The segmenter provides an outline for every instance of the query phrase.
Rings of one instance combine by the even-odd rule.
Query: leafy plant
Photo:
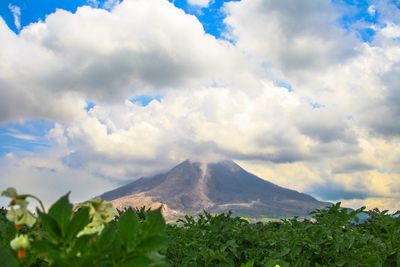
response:
[[[250,223],[241,217],[233,217],[231,213],[215,215],[205,212],[196,217],[186,216],[173,224],[166,225],[162,217],[160,209],[153,211],[144,207],[137,209],[128,209],[117,212],[110,203],[96,199],[74,206],[70,203],[68,194],[63,196],[46,211],[41,207],[32,214],[28,208],[28,199],[37,197],[29,195],[18,195],[14,189],[9,189],[3,194],[11,198],[9,211],[0,208],[0,258],[1,266],[10,267],[24,266],[37,267],[83,267],[134,266],[241,267],[286,267],[369,266],[400,267],[400,212],[390,214],[386,211],[373,210],[367,211],[363,208],[353,210],[342,208],[339,202],[326,209],[313,210],[309,219],[290,218],[278,222]]]
[[[28,230],[23,234],[19,232],[23,229],[18,225],[9,221],[21,220],[21,216],[26,216],[28,210],[24,210],[16,217],[6,216],[8,220],[2,218],[0,226],[1,236],[1,246],[0,259],[7,267],[22,266],[82,267],[135,266],[168,266],[164,257],[158,251],[167,246],[167,238],[165,232],[165,222],[159,210],[151,211],[146,211],[144,220],[140,220],[135,212],[130,208],[119,216],[110,204],[98,199],[92,200],[80,205],[74,210],[67,193],[49,208],[48,212],[37,208],[36,215],[28,213],[33,216],[34,223],[29,225]],[[15,204],[15,199],[26,201],[25,195],[14,194],[10,204],[12,208]]]
[[[222,214],[216,215],[205,213],[196,218],[187,216],[176,224],[167,226],[171,242],[166,253],[167,257],[174,266],[236,266],[240,267],[297,266],[400,266],[399,248],[400,226],[400,219],[397,213],[390,215],[385,211],[376,210],[365,212],[365,208],[350,210],[341,207],[339,202],[327,209],[315,210],[310,219],[300,220],[298,218],[286,219],[279,222],[272,222],[251,224],[240,218]],[[369,219],[364,223],[359,223],[359,217],[361,213],[368,213]]]

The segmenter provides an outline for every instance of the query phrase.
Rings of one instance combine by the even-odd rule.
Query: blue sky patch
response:
[[[46,135],[49,130],[54,127],[54,124],[44,120],[35,120],[31,121],[28,121],[24,123],[20,123],[0,124],[0,157],[1,157],[10,152],[21,151],[29,151],[33,152],[48,147],[49,143]]]
[[[93,108],[94,108],[96,104],[94,104],[96,103],[92,101],[88,101],[86,107],[85,106],[85,111],[88,112]]]
[[[15,15],[12,11],[14,6],[20,9],[19,22],[22,28],[30,23],[45,19],[48,14],[54,13],[56,9],[63,9],[74,13],[79,6],[89,5],[106,9],[110,9],[105,0],[59,0],[55,1],[43,0],[13,0],[11,1],[0,1],[0,15],[6,22],[10,29],[17,33],[20,31],[15,22]],[[354,30],[362,41],[371,43],[376,32],[369,25],[379,24],[379,11],[373,12],[372,0],[331,0],[340,10],[343,14],[339,20],[339,24],[344,28],[350,31]],[[188,4],[186,0],[167,0],[173,3],[177,7],[183,9],[187,14],[191,14],[197,17],[202,24],[206,33],[208,33],[218,38],[223,38],[223,34],[227,29],[223,21],[226,15],[223,10],[223,6],[225,2],[237,1],[239,0],[213,0],[208,7],[204,8]],[[394,4],[400,6],[398,2],[392,0]]]
[[[6,22],[9,28],[15,32],[19,32],[18,28],[15,24],[14,15],[12,11],[12,7],[17,7],[20,11],[19,21],[20,19],[21,28],[32,23],[39,21],[44,21],[47,15],[54,13],[58,9],[62,9],[67,10],[71,12],[76,12],[77,8],[81,6],[89,6],[103,8],[108,10],[112,8],[112,6],[108,5],[106,0],[59,0],[55,1],[43,0],[13,0],[9,1],[0,1],[0,15]]]
[[[275,86],[276,86],[287,89],[289,91],[287,92],[292,92],[293,90],[293,88],[291,84],[285,81],[279,80],[278,80],[274,82]]]
[[[111,9],[105,4],[107,0],[59,0],[55,1],[43,0],[14,0],[10,1],[0,1],[0,15],[6,22],[10,29],[17,33],[20,30],[15,26],[14,15],[10,9],[10,5],[20,8],[20,20],[21,28],[39,20],[44,21],[47,15],[54,13],[58,9],[63,9],[71,12],[75,12],[79,6],[87,5],[107,9]],[[223,22],[225,15],[222,9],[225,2],[236,1],[238,0],[215,0],[210,3],[209,7],[203,8],[189,5],[186,0],[168,0],[171,2],[177,7],[182,9],[189,14],[195,15],[203,25],[206,32],[218,38],[221,37],[226,28]]]
[[[207,8],[202,8],[189,5],[186,0],[168,0],[171,2],[177,7],[182,9],[188,14],[195,15],[202,24],[206,33],[208,33],[218,38],[222,38],[222,32],[226,31],[226,27],[223,21],[225,17],[225,13],[223,12],[222,8],[225,2],[239,1],[237,0],[213,0]]]
[[[75,12],[78,6],[88,5],[86,0],[59,0],[55,1],[43,0],[13,0],[11,1],[0,1],[0,15],[6,22],[10,29],[11,29],[15,32],[19,31],[15,25],[14,21],[14,17],[9,7],[10,5],[15,6],[20,8],[21,15],[20,16],[20,22],[22,27],[28,25],[33,22],[36,22],[40,20],[44,21],[47,15],[55,12],[56,9],[63,9]]]
[[[317,102],[310,102],[310,107],[311,105],[312,109],[319,109],[323,106],[319,103]]]
[[[150,102],[154,100],[161,101],[162,97],[158,95],[156,96],[144,95],[140,95],[135,97],[134,97],[130,99],[131,102],[135,104],[139,104],[141,106],[147,106]]]
[[[379,12],[370,0],[331,0],[339,9],[342,13],[342,15],[339,19],[339,24],[345,29],[349,31],[355,31],[358,37],[365,42],[371,43],[375,34],[375,30],[370,27],[373,25],[380,25],[380,19]]]

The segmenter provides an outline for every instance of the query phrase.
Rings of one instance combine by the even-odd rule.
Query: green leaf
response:
[[[0,262],[2,267],[15,267],[19,266],[19,263],[11,249],[0,244]]]
[[[117,228],[118,234],[120,238],[123,243],[127,248],[128,252],[132,251],[134,247],[137,242],[136,238],[139,234],[140,236],[141,229],[139,220],[137,216],[133,211],[132,209],[129,209],[121,215],[117,223]]]
[[[46,258],[52,260],[58,259],[60,256],[60,248],[56,245],[51,242],[51,241],[44,239],[40,240],[37,240],[32,243],[32,248],[33,246],[35,253],[36,251],[36,256],[40,254],[40,257]],[[47,266],[46,264],[42,267]],[[32,265],[35,266],[37,265]],[[41,266],[43,265],[38,265]]]
[[[14,239],[14,238],[16,234],[15,224],[11,222],[7,221],[1,221],[0,219],[0,245],[1,243],[4,245],[8,245],[11,240]]]
[[[42,224],[42,228],[44,232],[45,237],[47,236],[48,239],[54,243],[58,243],[62,240],[62,236],[60,227],[55,219],[47,214],[43,213],[38,210],[39,217],[41,221]]]
[[[139,255],[132,258],[131,258],[123,262],[120,266],[123,267],[140,267],[151,266],[149,265],[153,262],[150,259],[144,256]]]
[[[273,255],[274,258],[281,258],[287,255],[291,251],[290,248],[285,248]]]
[[[149,226],[149,229],[151,229],[151,233],[156,234],[158,234],[164,232],[165,226],[165,221],[161,213],[161,208],[158,209],[153,211],[150,211],[147,216],[147,222]]]
[[[76,238],[77,234],[90,222],[89,212],[88,208],[85,207],[80,209],[73,215],[71,222],[69,223],[65,237],[67,241],[71,241],[72,239]]]
[[[95,236],[87,235],[83,235],[75,240],[72,248],[70,252],[70,254],[74,255],[79,254],[84,255],[84,254],[92,251],[93,246],[92,246]]]
[[[263,266],[266,267],[276,267],[277,264],[280,267],[289,267],[289,263],[286,262],[282,260],[270,260]]]
[[[49,215],[57,222],[60,227],[62,236],[64,237],[66,233],[68,225],[71,219],[72,213],[72,205],[69,201],[69,194],[71,193],[67,193],[67,194],[63,196],[56,202],[51,206],[48,212],[48,216]]]
[[[106,250],[113,246],[115,247],[115,240],[117,239],[116,230],[115,224],[111,223],[105,226],[98,239],[97,245],[100,250]]]
[[[167,237],[163,236],[151,236],[140,242],[140,243],[137,248],[140,251],[148,251],[157,250],[166,247],[167,243]]]
[[[240,267],[253,267],[254,263],[254,260],[249,260],[249,261],[240,265]]]

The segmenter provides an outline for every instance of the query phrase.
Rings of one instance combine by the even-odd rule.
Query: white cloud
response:
[[[120,0],[108,0],[103,4],[103,8],[108,9],[106,10],[110,10],[116,6],[120,3]]]
[[[399,103],[400,52],[398,44],[398,24],[387,17],[387,23],[378,29],[372,44],[365,44],[336,25],[337,11],[328,1],[289,1],[287,6],[277,1],[246,0],[226,3],[228,34],[237,41],[234,45],[207,35],[199,21],[165,0],[126,0],[109,10],[80,7],[75,14],[60,10],[48,16],[46,21],[29,25],[16,36],[0,18],[0,38],[3,42],[0,54],[0,122],[42,117],[58,123],[49,133],[52,149],[35,154],[10,154],[1,161],[0,188],[12,185],[44,195],[49,185],[53,188],[49,199],[71,188],[80,201],[115,186],[117,181],[124,181],[165,170],[186,158],[233,158],[255,173],[281,185],[335,200],[355,198],[352,203],[392,203],[399,195],[400,116]],[[143,93],[161,94],[161,101],[155,100],[143,107],[125,99]],[[292,84],[293,92],[275,85],[277,79]],[[97,105],[88,112],[84,111],[87,100],[93,100]],[[82,183],[93,184],[93,192],[81,187]],[[383,8],[377,4],[377,11],[382,12]]]
[[[188,0],[188,2],[190,5],[202,7],[205,8],[203,7],[208,7],[209,5],[212,1],[213,0]]]
[[[399,199],[397,198],[369,198],[365,199],[359,199],[343,200],[342,202],[342,206],[344,207],[359,208],[363,206],[367,206],[367,209],[379,208],[381,211],[388,210],[391,212],[395,212],[399,210]]]
[[[286,75],[297,74],[310,70],[319,72],[345,62],[357,53],[358,43],[352,35],[347,34],[337,23],[338,13],[334,6],[329,1],[315,0],[300,1],[244,0],[237,2],[229,2],[224,5],[228,16],[224,19],[230,28],[229,36],[236,41],[238,47],[250,54],[261,59],[284,72]]]
[[[25,140],[28,141],[33,141],[37,140],[37,137],[32,135],[22,133],[14,132],[8,132],[10,133],[6,133],[6,135],[19,139]]]
[[[205,33],[201,24],[194,16],[188,15],[167,1],[159,0],[140,0],[136,1],[125,1],[115,7],[110,11],[88,7],[80,7],[75,14],[62,10],[58,10],[47,17],[45,22],[34,23],[24,28],[17,36],[0,20],[0,34],[3,41],[0,56],[1,114],[0,120],[12,120],[24,115],[31,118],[43,116],[46,109],[51,111],[47,117],[68,118],[78,115],[71,109],[77,110],[81,105],[78,99],[88,98],[95,101],[112,102],[127,98],[140,91],[192,87],[215,84],[240,84],[255,80],[249,69],[237,70],[247,64],[241,54],[228,42],[217,40],[212,36]],[[58,110],[53,110],[54,101],[50,101],[46,98],[56,99]],[[72,99],[79,104],[70,104]]]
[[[380,33],[383,37],[391,39],[395,39],[400,38],[400,25],[397,25],[393,23],[388,23],[381,31]]]
[[[398,3],[395,2],[397,1],[385,0],[374,0],[373,3],[376,7],[376,11],[379,13],[379,17],[381,22],[391,22],[399,24],[400,22],[400,10],[398,7]]]
[[[0,174],[0,188],[2,190],[8,187],[16,187],[19,192],[33,194],[42,199],[47,207],[61,196],[70,191],[72,192],[71,197],[72,201],[77,202],[84,201],[93,197],[115,186],[116,184],[92,174],[82,170],[65,167],[61,162],[59,158],[63,152],[58,150],[51,150],[35,155],[29,154],[23,155],[9,154],[1,160],[0,167],[2,171]],[[6,206],[6,199],[2,197],[0,200],[0,206]],[[30,202],[34,205],[34,201]]]
[[[373,16],[376,14],[376,6],[374,5],[370,5],[367,10],[370,15]]]
[[[145,107],[126,102],[125,106],[96,106],[81,120],[71,125],[57,128],[57,140],[68,147],[71,152],[64,155],[63,162],[72,168],[76,168],[91,173],[95,170],[100,177],[127,180],[144,175],[162,171],[187,158],[232,158],[238,160],[245,168],[275,183],[335,201],[345,198],[362,196],[367,197],[396,198],[400,191],[398,180],[400,171],[396,168],[400,147],[399,139],[388,141],[378,137],[373,138],[366,132],[360,131],[359,127],[336,115],[334,111],[314,110],[304,101],[293,94],[276,87],[271,83],[266,83],[257,95],[250,95],[243,91],[220,88],[198,89],[189,93],[182,91],[171,91],[166,94],[161,102],[154,100]],[[378,169],[388,170],[385,174],[377,172]]]
[[[279,128],[275,128],[274,123],[278,123],[273,113],[278,112],[283,116],[290,117],[291,113],[297,110],[298,100],[286,92],[269,84],[257,96],[251,96],[242,91],[233,91],[221,88],[199,89],[188,92],[181,92],[172,91],[165,95],[161,103],[156,101],[145,107],[138,106],[128,102],[125,107],[115,107],[111,109],[105,107],[97,106],[91,110],[88,116],[78,123],[68,128],[66,134],[74,146],[75,155],[82,153],[102,154],[109,158],[125,159],[130,158],[171,158],[170,152],[174,154],[182,154],[181,158],[175,160],[182,160],[192,155],[201,154],[205,157],[212,153],[219,154],[226,153],[231,156],[244,157],[264,157],[273,160],[285,160],[285,157],[298,157],[307,152],[307,146],[302,146],[304,142],[293,140],[290,134],[282,135],[283,129],[296,133],[296,129],[290,125],[290,120]],[[263,140],[263,135],[269,132],[268,140]],[[275,145],[277,138],[280,142],[279,146]],[[287,150],[280,148],[284,143]],[[86,158],[91,156],[85,155],[78,158]],[[301,139],[301,134],[293,137]],[[270,105],[268,109],[264,109],[266,105]]]
[[[8,7],[9,9],[12,13],[14,20],[14,24],[17,29],[20,30],[21,26],[20,18],[21,14],[21,8],[15,5],[9,4]]]

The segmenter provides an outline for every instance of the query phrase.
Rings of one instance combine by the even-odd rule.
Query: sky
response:
[[[340,201],[346,206],[399,210],[400,196],[400,1],[396,0],[248,0],[234,1],[212,0],[57,0],[3,0],[0,6],[0,189],[12,186],[25,193],[33,193],[49,204],[70,190],[72,201],[82,201],[140,177],[165,171],[186,159],[205,161],[232,159],[247,170],[276,184],[310,194],[322,200],[335,202]]]

